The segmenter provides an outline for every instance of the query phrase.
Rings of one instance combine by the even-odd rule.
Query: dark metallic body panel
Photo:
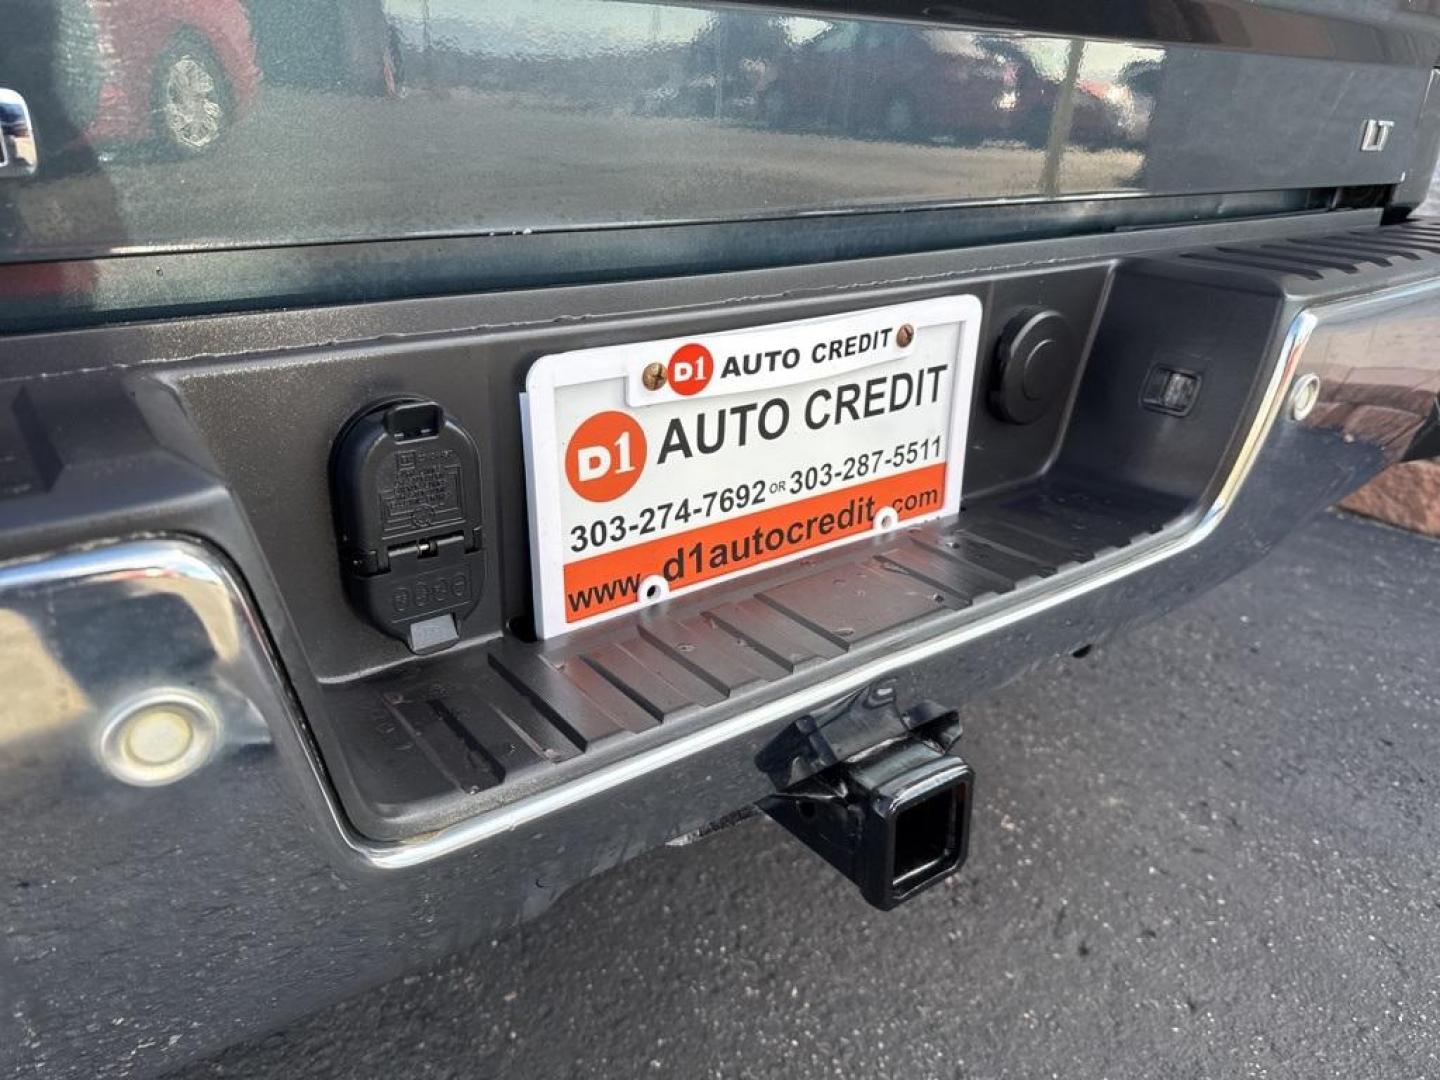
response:
[[[1004,30],[1018,28],[1060,36],[1091,36],[1120,40],[1219,46],[1231,49],[1316,58],[1422,65],[1431,61],[1432,16],[1423,0],[1407,0],[1399,5],[1385,0],[1303,0],[1261,5],[1240,0],[1135,0],[1125,3],[1077,4],[1062,0],[1042,0],[1022,5],[1009,0],[969,0],[962,4],[936,4],[923,0],[813,0],[803,6],[808,10],[918,18]]]
[[[1249,5],[1191,4],[1171,20],[1122,19],[1131,40],[1116,43],[1113,9],[1146,11],[1145,5],[1086,5],[1061,18],[1047,4],[1022,5],[1005,27],[958,28],[928,7],[928,21],[801,16],[750,6],[687,6],[551,0],[504,8],[463,0],[425,4],[299,5],[269,2],[249,9],[255,57],[266,78],[258,98],[205,154],[184,161],[161,155],[126,113],[131,140],[116,148],[91,135],[118,87],[144,87],[164,35],[205,38],[205,29],[159,27],[140,58],[112,46],[103,17],[91,40],[78,30],[88,9],[144,19],[164,0],[88,0],[47,21],[35,3],[28,34],[0,43],[0,73],[32,102],[43,158],[38,176],[8,185],[0,205],[0,259],[13,261],[125,252],[564,230],[773,217],[885,207],[1104,196],[1173,195],[1399,183],[1410,164],[1420,103],[1437,49],[1428,19],[1394,17],[1374,23]],[[1395,124],[1381,152],[1359,151],[1363,123],[1379,116]],[[1073,37],[1027,30],[1024,7],[1049,15]],[[241,72],[216,72],[238,102]]]
[[[1081,313],[1103,303],[1116,260],[1204,245],[1192,270],[1254,281],[1293,314],[1348,287],[1305,275],[1356,252],[1282,245],[1377,223],[1396,185],[1404,204],[1437,130],[1420,112],[1437,58],[1440,20],[1378,0],[1266,4],[1227,0],[901,2],[673,5],[567,0],[213,4],[228,38],[244,24],[262,82],[220,144],[185,161],[160,152],[146,130],[149,69],[93,36],[96,9],[146,24],[161,0],[23,0],[27,34],[0,38],[0,84],[26,94],[41,141],[37,176],[0,182],[0,386],[17,423],[0,435],[0,503],[0,661],[20,690],[0,710],[0,979],[0,1071],[86,1077],[152,1074],[435,958],[542,910],[574,883],[774,792],[756,760],[794,717],[752,708],[616,749],[594,769],[497,793],[489,812],[393,843],[362,835],[336,798],[336,758],[315,735],[339,682],[404,661],[404,651],[358,624],[340,601],[322,470],[307,462],[357,400],[407,387],[448,338],[478,342],[470,370],[436,374],[442,389],[464,384],[486,447],[514,447],[515,341],[632,334],[699,309],[713,325],[984,283],[1005,305],[1066,294]],[[945,654],[916,660],[967,696],[987,691],[1049,657],[1157,617],[1263,555],[1296,525],[1403,455],[1436,413],[1435,283],[1416,250],[1384,264],[1401,287],[1275,328],[1276,393],[1297,364],[1323,378],[1321,403],[1303,423],[1271,405],[1243,485],[1219,489],[1184,544],[1018,615],[973,623]],[[102,726],[161,673],[221,702],[225,732],[200,775],[154,789],[122,782],[105,763]],[[526,593],[526,568],[512,559],[492,580],[479,615],[494,642]],[[513,550],[522,531],[518,470],[486,493],[501,543]],[[1374,118],[1394,121],[1384,148],[1361,150],[1361,131]],[[975,475],[980,491],[1023,478],[999,465]],[[163,56],[174,26],[159,21],[143,52]],[[25,425],[46,427],[45,454],[25,454]],[[1051,452],[1049,430],[1031,434],[1027,465]],[[126,115],[106,114],[119,84],[130,88]],[[245,413],[269,417],[270,454]],[[1082,268],[1058,291],[1047,269]]]
[[[972,246],[1027,240],[1140,230],[1181,221],[1247,221],[1251,219],[1321,210],[1331,201],[1324,189],[1230,195],[1038,202],[979,207],[843,213],[810,217],[544,233],[150,254],[43,263],[0,263],[0,329],[15,332],[117,321],[283,308],[304,304],[329,305],[507,289],[523,289],[806,265],[811,276],[823,272],[816,263]]]

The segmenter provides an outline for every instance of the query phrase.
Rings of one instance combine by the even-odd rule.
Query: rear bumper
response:
[[[375,838],[387,820],[377,799],[369,828],[356,825],[365,806],[340,792],[374,758],[318,730],[318,710],[368,698],[396,707],[444,696],[455,669],[434,667],[417,683],[381,674],[341,688],[308,686],[294,661],[296,643],[262,569],[219,538],[227,509],[192,472],[185,502],[192,529],[133,527],[128,539],[0,568],[0,631],[12,694],[0,709],[0,807],[17,827],[6,844],[7,924],[0,989],[7,996],[0,1062],[14,1070],[41,1061],[79,1075],[103,1075],[120,1060],[158,1070],[245,1033],[278,1023],[543,909],[569,885],[775,792],[759,761],[795,718],[902,671],[940,673],[962,700],[1018,677],[1036,664],[1158,616],[1258,560],[1294,528],[1405,454],[1434,418],[1440,363],[1430,346],[1440,314],[1440,268],[1430,267],[1430,233],[1418,232],[1390,278],[1364,278],[1331,296],[1289,280],[1243,415],[1198,496],[1140,506],[1136,538],[1105,545],[953,611],[883,626],[836,662],[801,663],[766,687],[734,695],[734,708],[710,713],[680,707],[652,729],[603,741],[551,770],[517,771],[492,792],[460,792],[464,816],[391,839]],[[127,744],[125,726],[158,701],[188,716],[195,751],[182,778],[144,775],[146,736]],[[1275,267],[1255,253],[1144,270],[1186,281],[1215,274],[1273,299]],[[1301,419],[1291,408],[1297,377],[1319,376],[1319,402]],[[392,771],[432,769],[435,743],[385,760]],[[1015,513],[1003,491],[973,508],[981,522]],[[500,641],[474,679],[520,664]],[[888,554],[859,549],[836,567]],[[482,735],[460,755],[494,753]],[[532,681],[529,701],[554,702]],[[388,730],[398,746],[409,737],[398,723]],[[937,529],[936,545],[961,527]]]

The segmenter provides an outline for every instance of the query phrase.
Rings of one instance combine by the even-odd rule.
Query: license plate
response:
[[[981,307],[978,298],[966,295],[881,307],[835,316],[547,355],[531,366],[522,399],[537,632],[547,638],[765,567],[863,537],[958,511]]]

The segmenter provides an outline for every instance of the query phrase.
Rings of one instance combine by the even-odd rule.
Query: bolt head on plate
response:
[[[642,372],[642,382],[646,389],[653,391],[657,390],[665,385],[667,378],[666,368],[663,364],[656,362],[648,365]]]

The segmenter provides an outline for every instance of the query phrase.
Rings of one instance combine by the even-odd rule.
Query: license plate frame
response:
[[[858,539],[958,512],[983,306],[976,295],[963,294],[866,308],[838,314],[547,354],[530,366],[521,398],[536,633],[545,640]],[[873,464],[850,467],[862,452]]]

